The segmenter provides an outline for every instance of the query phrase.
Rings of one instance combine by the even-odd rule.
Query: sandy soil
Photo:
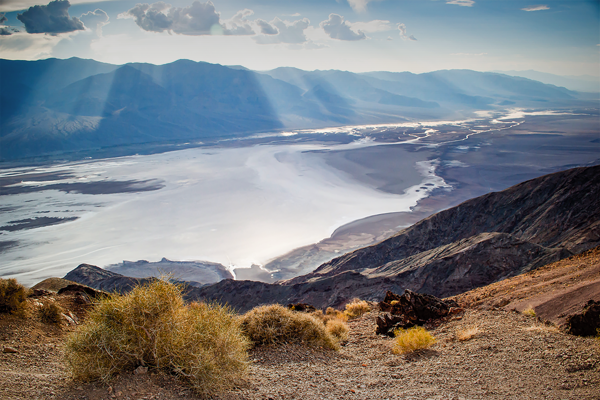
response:
[[[257,348],[251,352],[247,381],[234,390],[215,397],[222,399],[478,399],[598,399],[600,395],[600,345],[596,339],[570,336],[518,312],[469,310],[464,314],[430,331],[438,340],[430,349],[412,355],[396,355],[392,353],[393,339],[375,335],[375,311],[349,323],[351,335],[339,352],[319,350],[296,345]],[[0,353],[0,398],[13,400],[50,399],[130,399],[193,399],[198,398],[173,377],[153,372],[137,376],[133,371],[123,374],[107,384],[73,382],[65,366],[62,342],[73,326],[51,327],[33,319],[24,322],[3,314],[0,318],[0,348],[13,347],[18,353]],[[457,334],[475,327],[479,331],[470,340],[458,341]]]

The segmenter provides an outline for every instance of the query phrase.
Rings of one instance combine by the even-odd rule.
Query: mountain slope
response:
[[[457,206],[434,215],[375,245],[346,254],[319,267],[313,273],[290,280],[288,284],[300,283],[350,270],[360,271],[370,268],[380,268],[385,264],[486,232],[496,232],[510,234],[516,238],[546,247],[560,247],[576,254],[600,244],[600,166],[586,168],[577,168],[537,178],[509,188],[501,192],[491,193],[465,202]]]

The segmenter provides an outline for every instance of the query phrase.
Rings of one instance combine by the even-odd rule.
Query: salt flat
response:
[[[51,276],[61,276],[83,262],[104,267],[124,261],[144,260],[207,261],[223,264],[245,279],[265,279],[265,272],[249,266],[268,264],[284,271],[271,279],[289,278],[339,254],[382,239],[421,218],[487,192],[501,190],[527,179],[580,165],[596,165],[599,161],[600,147],[597,110],[506,110],[459,121],[414,122],[388,125],[358,126],[261,134],[253,138],[149,155],[67,162],[34,167],[7,168],[0,170],[0,277],[15,277],[29,285]],[[308,265],[299,265],[297,248],[321,242]],[[333,240],[325,241],[336,229],[356,220],[342,229]]]
[[[25,284],[32,284],[50,276],[61,276],[83,262],[101,266],[128,260],[144,259],[156,262],[163,257],[175,260],[205,260],[222,263],[233,268],[261,264],[292,249],[318,241],[329,236],[338,226],[370,215],[390,212],[407,211],[432,190],[445,183],[434,175],[434,165],[427,159],[428,153],[415,153],[408,157],[402,170],[398,171],[406,190],[401,194],[386,193],[366,184],[328,163],[326,157],[332,151],[352,150],[373,145],[366,142],[340,145],[306,144],[257,146],[232,148],[197,148],[154,155],[125,157],[106,160],[68,163],[46,167],[2,170],[2,176],[22,178],[23,183],[12,184],[12,188],[34,186],[42,190],[44,186],[60,188],[2,196],[2,207],[11,211],[0,214],[0,225],[9,226],[15,222],[44,216],[57,218],[78,217],[75,221],[50,226],[2,232],[0,240],[19,243],[1,253],[0,276],[16,277]],[[109,185],[110,181],[129,182],[130,190],[153,185],[148,191],[86,194],[61,190],[59,184]],[[52,176],[47,180],[28,181],[28,176]],[[429,182],[426,191],[420,187]]]

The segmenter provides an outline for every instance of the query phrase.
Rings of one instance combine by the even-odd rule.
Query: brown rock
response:
[[[10,347],[5,347],[3,350],[4,353],[18,353],[18,350],[14,348]]]
[[[422,325],[431,320],[435,320],[460,313],[462,310],[454,300],[443,300],[431,295],[415,293],[407,289],[403,295],[398,295],[388,291],[383,301],[379,303],[379,307],[384,313],[378,317],[376,321],[377,325],[376,333],[393,336],[396,329],[401,328],[406,329],[416,325]]]

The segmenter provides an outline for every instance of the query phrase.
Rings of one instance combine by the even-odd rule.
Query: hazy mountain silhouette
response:
[[[194,140],[212,140],[286,128],[302,128],[346,124],[385,123],[424,118],[443,118],[468,114],[472,111],[510,105],[528,107],[573,105],[579,96],[577,92],[523,78],[464,70],[439,71],[424,74],[376,72],[362,74],[340,71],[304,71],[293,68],[282,68],[260,73],[241,68],[183,60],[164,65],[137,63],[120,66],[72,58],[67,60],[13,61],[0,59],[0,159],[5,160],[82,150],[93,151],[112,146]]]

